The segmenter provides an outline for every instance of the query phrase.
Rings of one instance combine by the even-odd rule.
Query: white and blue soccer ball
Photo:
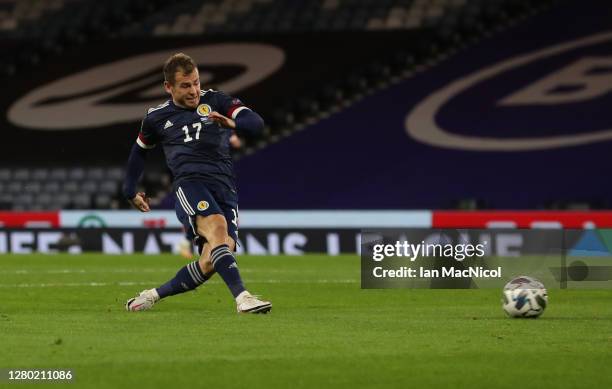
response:
[[[547,291],[543,284],[538,280],[532,277],[526,276],[520,276],[513,279],[505,285],[502,298],[503,309],[509,317],[522,318],[535,318],[540,316],[544,311],[548,303]]]

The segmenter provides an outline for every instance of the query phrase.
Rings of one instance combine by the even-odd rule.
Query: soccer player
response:
[[[198,68],[193,59],[181,52],[168,58],[164,65],[164,86],[171,99],[149,110],[143,120],[137,140],[130,153],[123,190],[125,196],[133,206],[143,212],[150,211],[148,199],[144,193],[135,191],[136,185],[143,171],[147,152],[157,144],[162,145],[168,166],[174,178],[173,189],[177,203],[176,210],[177,216],[193,237],[200,251],[200,258],[180,269],[172,279],[157,288],[146,290],[126,302],[126,310],[137,311],[149,309],[160,299],[195,289],[206,281],[216,272],[220,275],[235,299],[238,313],[267,313],[273,305],[252,295],[245,289],[233,254],[238,237],[238,199],[232,161],[229,149],[232,130],[248,133],[257,133],[263,131],[263,119],[244,105],[240,100],[214,90],[201,91]]]
[[[193,247],[193,242],[194,238],[191,229],[183,226],[183,232],[185,235],[183,239],[176,244],[176,249],[181,256],[186,259],[190,259],[194,256]],[[235,130],[233,130],[229,139],[231,150],[239,150],[242,146],[242,142],[235,132]],[[177,215],[180,219],[181,216],[186,217],[186,215],[179,209],[177,211]],[[189,225],[187,221],[185,223],[181,220],[182,223]],[[178,206],[178,203],[175,205]]]

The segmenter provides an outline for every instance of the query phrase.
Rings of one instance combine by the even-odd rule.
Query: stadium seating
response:
[[[417,67],[465,44],[489,30],[542,7],[551,1],[507,0],[362,0],[185,0],[169,2],[159,0],[111,1],[101,2],[85,0],[8,1],[0,1],[0,34],[12,42],[30,42],[0,60],[0,75],[11,76],[38,66],[46,57],[100,37],[147,37],[305,33],[324,31],[359,31],[408,30],[422,33],[419,43],[405,48],[399,47],[387,56],[348,72],[344,78],[324,83],[310,95],[299,96],[265,115],[268,126],[265,139],[245,140],[246,147],[234,155],[238,159],[359,100],[364,96],[410,75]],[[17,167],[0,169],[0,209],[115,208],[126,206],[119,193],[123,172],[121,167]],[[157,173],[154,177],[145,177],[144,185],[160,202],[169,187],[163,174]]]
[[[29,0],[2,0],[0,3],[0,32],[14,31],[21,27],[24,23],[37,23],[39,19],[45,15],[53,13],[67,6],[72,6],[75,2],[83,0],[55,0],[51,1]]]
[[[358,0],[286,1],[264,0],[223,0],[211,2],[194,0],[183,4],[175,9],[175,16],[171,13],[161,16],[156,15],[145,22],[155,35],[195,35],[207,33],[269,33],[306,31],[406,29],[417,29],[421,27],[434,24],[448,14],[452,14],[465,5],[467,0],[382,0],[378,1]]]
[[[168,2],[160,0],[134,0],[130,1],[112,0],[103,2],[88,0],[50,0],[28,1],[6,0],[0,3],[0,26],[6,26],[0,29],[0,38],[4,39],[6,47],[11,48],[0,61],[0,75],[15,75],[17,68],[24,69],[37,65],[48,56],[59,54],[69,48],[83,44],[92,39],[113,36],[117,30],[124,26],[135,23],[139,19],[160,8]],[[180,3],[182,0],[178,0],[173,3]]]
[[[119,208],[117,201],[120,185],[123,178],[123,172],[121,167],[105,168],[98,167],[84,168],[78,167],[74,168],[57,167],[53,168],[0,168],[0,209],[31,210],[54,209],[86,209],[94,207],[99,208]]]

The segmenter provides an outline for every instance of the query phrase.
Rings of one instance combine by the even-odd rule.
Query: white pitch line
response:
[[[0,288],[36,288],[59,287],[93,287],[116,286],[123,286],[154,285],[160,282],[155,281],[145,282],[121,281],[123,282],[100,282],[70,283],[30,283],[8,284],[0,284]],[[359,280],[349,279],[327,280],[284,280],[269,279],[265,280],[249,280],[249,283],[254,284],[258,283],[271,284],[348,284],[359,283]],[[210,284],[215,284],[222,283],[218,279],[206,282]]]
[[[85,269],[63,269],[41,270],[28,270],[24,269],[14,270],[0,270],[0,274],[13,274],[17,275],[28,274],[76,274],[99,273],[152,273],[176,271],[178,268],[145,268],[143,269],[103,269],[99,270]]]
[[[178,266],[173,268],[152,268],[130,269],[62,269],[40,270],[29,270],[25,269],[11,270],[0,270],[0,275],[18,275],[41,274],[81,274],[112,273],[116,274],[127,273],[161,273],[176,272],[179,268]],[[304,274],[306,271],[290,270],[266,269],[240,269],[241,273],[291,274]],[[310,271],[310,273],[315,273],[315,271]]]
[[[39,287],[43,288],[50,287],[79,287],[88,286],[92,287],[105,286],[125,286],[146,285],[150,285],[154,282],[118,282],[114,283],[94,282],[90,282],[88,283],[32,283],[10,284],[0,284],[0,288],[34,288]]]

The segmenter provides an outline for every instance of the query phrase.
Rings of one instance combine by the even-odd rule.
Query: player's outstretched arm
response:
[[[150,198],[146,196],[144,192],[139,192],[130,200],[129,200],[132,205],[136,208],[142,212],[149,212],[150,210]]]
[[[144,170],[146,157],[148,150],[143,148],[135,143],[131,150],[128,160],[123,188],[123,195],[133,206],[143,212],[150,212],[149,201],[144,192],[136,193],[136,186]]]

